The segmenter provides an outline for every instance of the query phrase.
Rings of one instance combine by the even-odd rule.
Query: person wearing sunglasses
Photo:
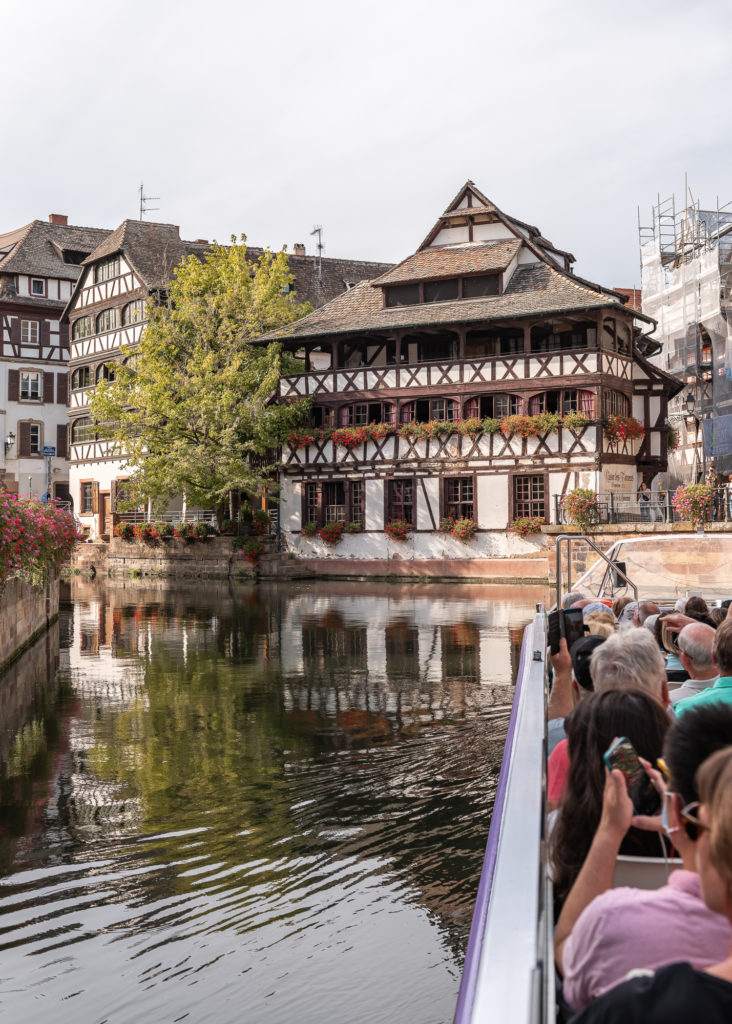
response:
[[[688,951],[678,961],[626,981],[611,990],[571,1019],[570,1024],[683,1024],[699,1021],[708,1024],[727,1024],[732,1018],[732,943],[728,944],[720,959],[701,970],[692,964]],[[702,897],[709,910],[732,923],[732,746],[726,746],[704,761],[697,775],[699,798],[683,808],[683,830],[696,833],[695,848]],[[678,924],[681,931],[686,930],[686,921]]]
[[[650,775],[662,796],[662,813],[653,817],[634,816],[622,773],[607,773],[601,821],[581,871],[562,908],[555,935],[555,964],[563,977],[562,996],[570,1010],[579,1010],[624,979],[630,971],[640,968],[652,970],[680,959],[687,960],[695,967],[704,967],[721,959],[732,940],[732,931],[726,918],[708,908],[702,899],[700,879],[696,869],[696,849],[699,836],[695,775],[701,764],[714,752],[732,744],[732,706],[714,705],[689,713],[675,723],[665,737],[662,765],[668,780],[648,765]],[[615,861],[623,839],[631,824],[637,827],[666,833],[682,860],[684,869],[672,871],[666,885],[654,891],[624,887],[612,889]]]

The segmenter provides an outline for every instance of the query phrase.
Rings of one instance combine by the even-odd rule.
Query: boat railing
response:
[[[546,616],[543,605],[538,605],[535,617],[525,629],[515,693],[462,978],[453,1024],[476,1024],[490,1020],[535,1024],[554,1019],[554,964],[546,950],[552,950],[551,933],[553,923],[551,887],[544,868],[547,665],[546,660]]]
[[[571,548],[573,542],[583,543],[589,546],[607,566],[607,571],[614,574],[633,590],[634,600],[638,601],[638,588],[627,575],[623,566],[620,562],[614,560],[604,552],[588,537],[582,534],[561,534],[556,539],[556,579],[557,607],[561,608],[562,595],[571,592],[572,553]],[[566,580],[566,590],[563,586],[562,559],[562,544],[566,544],[566,559],[567,563]]]

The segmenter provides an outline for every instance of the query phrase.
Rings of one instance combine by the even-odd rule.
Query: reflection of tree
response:
[[[234,921],[259,882],[286,901],[292,864],[315,858],[323,864],[349,857],[369,871],[402,879],[403,898],[417,902],[434,915],[459,959],[464,948],[480,869],[511,695],[510,687],[481,687],[474,682],[482,628],[474,623],[430,624],[403,610],[380,621],[357,621],[319,594],[318,610],[294,618],[291,604],[298,594],[285,588],[263,587],[207,596],[206,592],[157,594],[148,601],[136,600],[135,592],[96,592],[105,609],[107,647],[100,644],[99,659],[76,662],[87,675],[78,690],[82,704],[64,782],[69,801],[60,814],[75,844],[115,842],[121,836],[145,836],[149,841],[132,847],[134,859],[158,866],[155,871],[125,873],[118,886],[141,897],[146,889],[156,897],[196,891],[196,875],[182,868],[181,839],[159,834],[205,828],[198,841],[205,872],[221,870]],[[280,661],[280,646],[292,641],[293,618],[302,638],[302,660],[285,676]],[[135,686],[104,682],[106,671],[114,681],[135,679]],[[258,862],[256,880],[249,875],[251,863]]]

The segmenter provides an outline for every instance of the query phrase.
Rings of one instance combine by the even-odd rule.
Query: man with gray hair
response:
[[[696,695],[714,684],[719,676],[719,671],[713,659],[713,649],[716,631],[704,623],[693,623],[685,626],[679,633],[677,640],[680,661],[689,678],[679,687],[671,692],[670,699],[673,704],[682,699]]]
[[[660,702],[665,709],[669,703],[669,693],[664,660],[651,634],[646,629],[630,629],[615,633],[593,652],[590,663],[590,672],[596,693],[612,690],[635,688],[644,690]]]

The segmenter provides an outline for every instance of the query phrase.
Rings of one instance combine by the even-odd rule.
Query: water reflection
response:
[[[186,591],[73,581],[73,600],[60,624],[64,642],[57,672],[54,637],[19,661],[14,679],[0,681],[1,698],[17,710],[3,717],[1,794],[4,838],[0,885],[0,945],[4,949],[0,1004],[12,1020],[133,1020],[299,1021],[448,1020],[452,1013],[505,733],[519,633],[541,593],[524,588],[520,595],[496,588],[338,584],[233,588],[223,584]]]

